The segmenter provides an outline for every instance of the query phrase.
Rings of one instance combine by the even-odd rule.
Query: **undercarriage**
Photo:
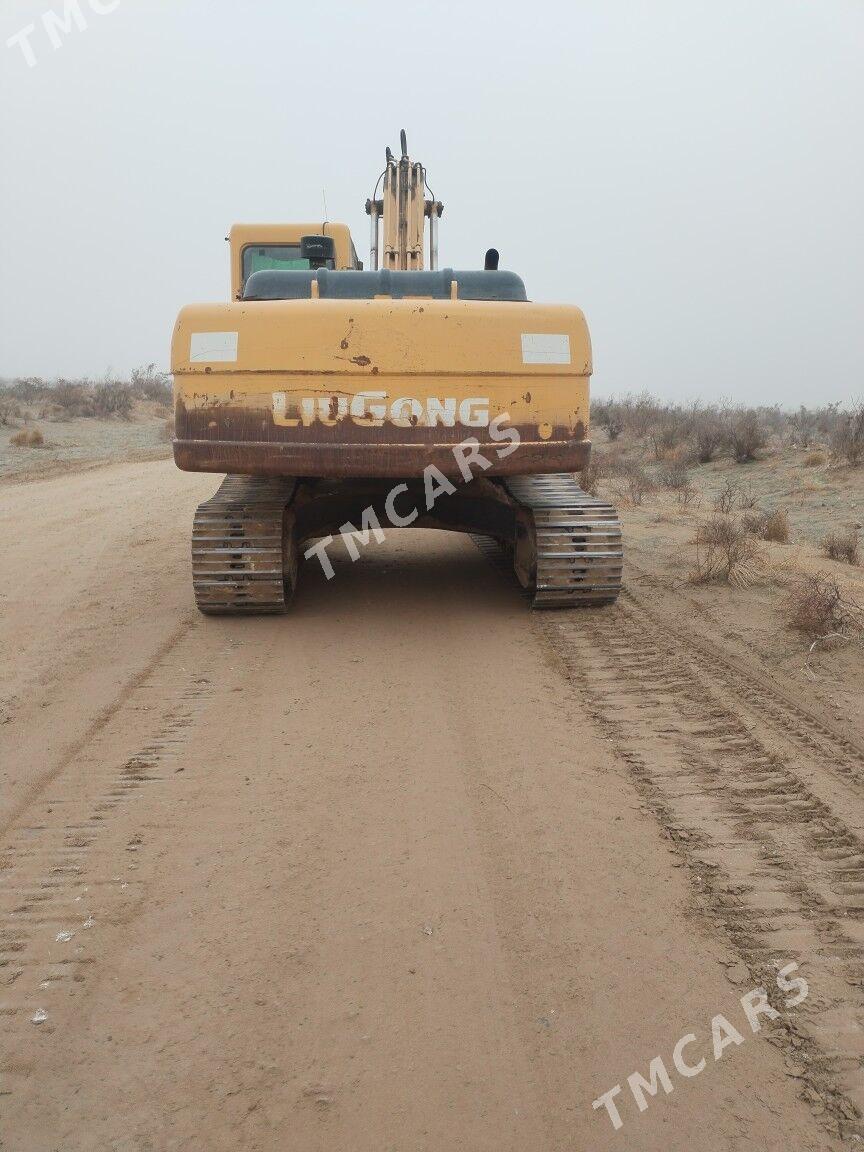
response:
[[[570,474],[546,474],[495,480],[479,478],[458,487],[447,482],[433,491],[421,480],[330,481],[317,479],[228,476],[216,494],[197,509],[193,532],[193,578],[197,605],[203,613],[217,615],[284,613],[291,602],[304,556],[325,555],[329,540],[342,536],[352,556],[394,527],[414,527],[456,531],[494,540],[510,555],[519,584],[531,594],[533,608],[593,606],[615,602],[621,588],[623,555],[620,523],[614,506],[583,491]]]

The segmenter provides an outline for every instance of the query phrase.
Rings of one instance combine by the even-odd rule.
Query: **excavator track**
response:
[[[294,479],[266,479],[229,475],[214,496],[199,506],[195,515],[192,539],[193,583],[197,606],[202,613],[213,615],[241,615],[285,612],[292,597],[296,580],[296,562],[289,555],[287,564],[285,541],[293,539],[285,530],[286,516],[297,486]]]
[[[309,494],[294,478],[274,479],[228,476],[214,497],[199,506],[194,519],[192,547],[194,592],[199,611],[212,615],[237,615],[285,613],[293,596],[298,571],[296,508],[305,505],[305,528],[309,528]],[[614,506],[585,492],[569,473],[519,477],[504,481],[505,500],[514,508],[517,522],[516,540],[507,547],[520,582],[531,593],[533,608],[555,608],[614,603],[621,591],[623,558],[621,526]],[[326,495],[319,503],[325,509]]]
[[[614,604],[622,588],[623,551],[621,526],[617,511],[609,502],[585,493],[569,473],[517,477],[506,481],[505,487],[509,494],[530,517],[534,550],[529,588],[533,593],[532,607],[539,609]]]

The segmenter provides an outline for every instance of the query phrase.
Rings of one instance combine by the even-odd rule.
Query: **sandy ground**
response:
[[[171,453],[171,445],[166,436],[166,413],[156,405],[139,403],[131,419],[100,420],[93,418],[77,418],[59,421],[33,419],[23,426],[17,422],[12,426],[0,428],[0,482],[26,482],[36,478],[88,470],[109,461],[139,461],[168,458]],[[20,447],[13,444],[12,439],[19,431],[37,428],[43,433],[45,443],[38,448]]]
[[[4,550],[0,613],[0,1147],[10,1152],[118,1150],[431,1152],[809,1150],[860,1147],[864,1002],[864,741],[858,716],[826,686],[841,665],[819,665],[816,685],[802,670],[800,639],[754,646],[776,606],[764,588],[718,600],[675,579],[668,564],[689,530],[644,507],[629,515],[627,593],[613,610],[531,615],[514,586],[463,537],[396,531],[355,565],[341,563],[331,584],[309,565],[289,617],[231,622],[197,617],[191,602],[187,554],[192,509],[219,481],[181,475],[166,461],[119,465],[0,489]],[[626,1078],[661,1056],[671,1079],[640,1113]],[[754,1035],[739,998],[762,983],[780,1014]],[[806,1001],[787,1008],[776,971],[794,960],[810,985]],[[721,1013],[736,1033],[716,1061],[712,1052],[711,1023]],[[621,1130],[591,1102],[618,1084]],[[683,1058],[702,1073],[685,1077],[672,1060],[677,1042],[691,1033]]]

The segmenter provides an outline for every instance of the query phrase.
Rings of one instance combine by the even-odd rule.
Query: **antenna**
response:
[[[325,222],[329,219],[328,214],[327,207],[326,192],[326,188],[322,188],[322,194],[324,213],[324,220]]]

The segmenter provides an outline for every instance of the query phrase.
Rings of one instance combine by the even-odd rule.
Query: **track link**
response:
[[[194,519],[192,543],[193,583],[197,606],[202,613],[213,615],[240,615],[285,612],[291,600],[296,580],[296,563],[286,563],[284,543],[286,513],[296,490],[296,480],[228,476],[214,496],[199,506]]]
[[[623,551],[621,526],[616,509],[607,501],[589,496],[568,473],[519,477],[507,480],[506,488],[510,495],[532,518],[535,553],[532,607],[550,608],[603,605],[615,602],[622,588]]]

